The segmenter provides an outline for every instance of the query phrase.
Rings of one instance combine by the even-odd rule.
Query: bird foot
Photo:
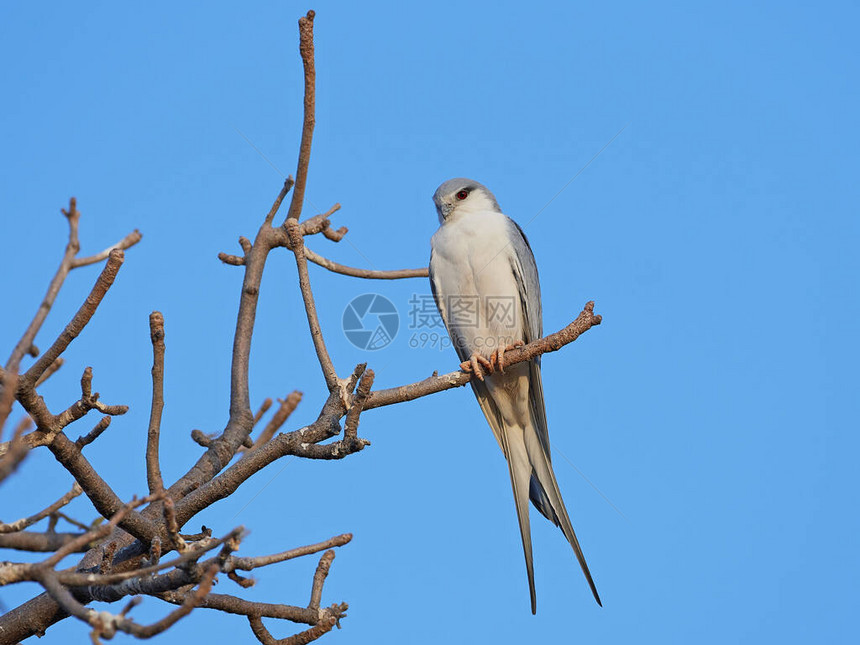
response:
[[[505,346],[501,346],[495,350],[493,352],[490,357],[490,361],[493,365],[500,373],[504,373],[504,352],[512,350],[521,347],[525,344],[522,340],[519,340]]]
[[[484,380],[484,372],[485,368],[488,374],[492,374],[494,371],[494,367],[491,361],[476,352],[472,354],[469,360],[465,361],[460,364],[461,369],[472,374],[482,381]]]

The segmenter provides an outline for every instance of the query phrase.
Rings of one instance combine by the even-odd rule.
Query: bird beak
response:
[[[443,218],[447,218],[453,209],[453,203],[443,202],[441,205],[441,213]]]

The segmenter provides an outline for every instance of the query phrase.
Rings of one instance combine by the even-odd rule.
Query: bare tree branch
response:
[[[82,488],[76,483],[72,486],[71,490],[51,505],[39,512],[26,518],[22,518],[14,522],[0,524],[0,534],[11,533],[17,532],[29,527],[59,510],[70,502],[82,493]]]
[[[335,626],[345,610],[335,605],[329,608],[330,613],[336,611],[341,615],[339,616],[330,615],[321,620],[314,626],[304,631],[289,637],[282,639],[275,639],[265,627],[262,622],[259,616],[253,615],[248,616],[249,623],[255,636],[263,645],[304,645],[318,639],[330,631]]]
[[[133,509],[118,515],[125,506],[121,500],[82,454],[79,448],[60,432],[48,447],[55,457],[75,479],[100,514],[104,517],[120,516],[122,520],[120,526],[134,536],[147,542],[159,533],[159,529],[153,522]]]
[[[279,399],[280,405],[273,416],[266,425],[258,437],[253,441],[251,446],[240,450],[250,451],[258,448],[268,442],[283,425],[298,405],[302,398],[302,393],[298,391],[293,391],[284,399]]]
[[[113,283],[124,259],[124,252],[119,249],[115,249],[110,252],[107,263],[86,300],[64,330],[52,345],[20,379],[18,387],[19,399],[28,411],[32,408],[36,408],[32,401],[35,396],[32,392],[38,379],[65,350],[68,346],[80,333],[92,317],[110,287]],[[37,423],[42,420],[37,417]]]
[[[227,264],[234,266],[243,266],[245,263],[245,258],[238,256],[221,252],[219,252],[218,257],[221,261]]]
[[[410,278],[429,277],[429,269],[425,268],[394,270],[376,270],[362,269],[348,266],[337,263],[316,253],[307,247],[304,248],[306,258],[312,262],[333,272],[354,277],[370,279],[382,279],[386,280]]]
[[[255,427],[260,421],[263,415],[272,407],[273,401],[271,398],[266,398],[261,404],[258,410],[254,416],[253,422]]]
[[[108,428],[112,420],[112,416],[104,416],[89,433],[80,437],[75,441],[75,445],[80,449],[91,443],[100,436],[102,432]]]
[[[301,233],[303,236],[308,235],[313,235],[318,233],[322,233],[329,239],[336,242],[340,241],[348,231],[347,227],[342,227],[336,231],[331,230],[331,226],[329,217],[341,208],[341,204],[337,203],[327,211],[311,217],[303,221],[301,225]]]
[[[288,177],[258,232],[253,246],[246,239],[242,244],[245,254],[243,263],[245,271],[234,338],[231,368],[230,413],[226,428],[219,438],[208,443],[207,450],[197,461],[188,472],[170,487],[167,492],[171,498],[176,499],[199,487],[217,474],[232,458],[248,436],[253,426],[253,417],[250,410],[250,398],[248,381],[250,350],[262,275],[269,250],[286,244],[286,233],[281,228],[273,228],[271,224],[283,200],[294,182]]]
[[[81,379],[81,398],[64,411],[52,418],[43,416],[50,429],[46,431],[38,428],[36,432],[44,435],[36,445],[47,445],[51,442],[54,435],[73,422],[80,419],[93,409],[108,415],[118,416],[127,413],[129,408],[125,405],[107,405],[101,402],[99,393],[92,393],[92,384],[93,374],[91,366],[84,369]],[[37,407],[36,412],[42,414],[41,409]]]
[[[35,338],[50,310],[71,267],[72,262],[80,247],[78,236],[78,226],[80,214],[76,207],[76,199],[71,197],[68,210],[62,209],[62,213],[66,216],[69,226],[69,237],[61,263],[49,285],[47,292],[33,319],[14,349],[6,364],[6,370],[17,372],[22,358],[29,350]]]
[[[307,15],[299,20],[299,28],[300,42],[299,47],[304,69],[304,114],[302,131],[296,175],[296,183],[288,212],[287,219],[297,220],[302,212],[315,120],[315,72],[313,30],[314,10],[309,10]]]
[[[360,415],[364,408],[372,386],[375,376],[373,370],[367,368],[362,374],[351,405],[347,412],[344,424],[344,441],[350,451],[358,451],[362,449],[370,443],[366,440],[358,438],[357,433]]]
[[[75,258],[71,264],[71,268],[76,268],[91,265],[107,259],[114,249],[126,250],[139,242],[142,238],[142,234],[136,229],[127,235],[121,240],[115,244],[94,255],[82,258]]]
[[[308,606],[312,609],[319,609],[321,601],[323,586],[329,572],[331,564],[335,557],[335,550],[328,550],[323,555],[320,560],[313,578],[313,582],[310,601]]]
[[[163,390],[164,372],[165,335],[163,315],[155,310],[150,316],[150,334],[153,351],[152,384],[152,399],[147,441],[146,456],[147,481],[150,494],[158,493],[164,490],[159,460],[159,443],[161,422],[164,405],[164,394]]]
[[[138,569],[114,573],[101,574],[73,572],[58,572],[59,581],[69,586],[79,587],[98,586],[106,587],[115,585],[138,578],[145,578],[166,569],[181,568],[188,563],[197,561],[200,557],[232,540],[238,540],[244,533],[244,527],[238,527],[222,538],[216,539],[209,538],[200,541],[178,556],[170,560]]]
[[[62,357],[58,357],[46,370],[39,378],[36,382],[35,387],[39,387],[40,386],[62,367],[65,361]]]
[[[320,618],[320,612],[305,607],[249,601],[232,595],[210,593],[201,603],[199,607],[247,616],[268,617],[312,625],[316,624]],[[180,604],[184,599],[184,593],[172,591],[161,594],[157,597],[174,604]],[[342,606],[344,613],[348,607],[345,602]]]
[[[271,222],[284,198],[292,186],[292,181],[289,177],[285,182],[256,237],[254,245],[246,250],[245,259],[245,273],[234,341],[231,381],[231,399],[230,410],[231,420],[235,425],[241,417],[246,424],[252,421],[248,385],[248,369],[251,341],[256,315],[256,309],[265,261],[269,252],[275,245],[272,232]]]
[[[2,431],[9,416],[16,398],[16,393],[18,381],[18,374],[14,371],[3,371],[0,375],[0,385],[2,385],[2,389],[0,389],[0,436],[2,436]]]
[[[119,242],[98,254],[85,258],[75,258],[80,248],[78,230],[79,226],[80,214],[76,206],[76,199],[71,197],[68,209],[61,209],[69,224],[69,239],[59,267],[49,285],[48,290],[33,319],[25,332],[15,347],[6,365],[7,370],[17,371],[20,361],[26,353],[30,352],[35,338],[50,311],[57,296],[70,270],[78,267],[90,265],[109,258],[112,251],[117,250],[121,252],[139,242],[142,236],[137,230],[128,235]],[[52,358],[49,364],[54,363]]]
[[[29,450],[27,439],[29,435],[24,435],[24,433],[30,426],[33,423],[29,417],[24,417],[19,421],[14,430],[12,438],[10,441],[0,445],[0,482],[6,479],[9,475],[13,473],[28,454]]]
[[[55,529],[56,525],[60,519],[62,519],[76,527],[85,531],[90,529],[93,525],[92,523],[88,525],[74,519],[61,511],[54,511],[50,516],[48,531]],[[99,520],[96,521],[98,524]]]
[[[149,638],[163,632],[183,617],[189,614],[205,595],[209,593],[214,577],[218,570],[216,565],[208,568],[200,580],[198,590],[188,595],[181,606],[157,622],[147,626],[135,624],[132,620],[125,618],[124,614],[130,607],[126,608],[122,614],[115,616],[107,612],[96,612],[83,606],[67,588],[60,583],[56,573],[52,571],[42,571],[39,581],[58,604],[67,612],[92,626],[94,642],[98,642],[99,637],[112,638],[118,630],[142,638]]]
[[[463,370],[442,375],[435,375],[411,384],[371,392],[363,408],[368,409],[386,406],[411,400],[467,384],[471,378],[471,373]],[[511,365],[534,358],[544,353],[556,351],[565,345],[574,341],[583,333],[592,327],[601,324],[602,317],[593,313],[594,302],[588,302],[577,318],[562,330],[505,353],[505,365]]]
[[[314,445],[340,433],[339,420],[346,412],[349,401],[348,387],[354,386],[358,378],[354,373],[353,378],[345,380],[343,388],[331,393],[318,418],[312,425],[291,432],[279,434],[264,445],[250,452],[212,480],[191,491],[176,504],[176,512],[180,526],[214,502],[230,495],[248,478],[270,463],[286,455],[293,455],[315,459],[340,459],[360,450],[370,443],[363,439],[339,441],[321,446]]]
[[[121,504],[119,508],[111,515],[109,520],[105,523],[97,526],[67,545],[58,550],[50,557],[40,564],[43,567],[52,567],[59,563],[65,555],[74,552],[75,549],[96,539],[107,536],[113,528],[120,525],[126,515],[135,513],[134,509],[155,499],[155,496],[151,496],[140,499],[134,499],[127,504]]]
[[[295,256],[299,278],[299,282],[312,339],[326,384],[330,392],[334,391],[338,386],[338,378],[324,341],[311,287],[307,267],[307,260],[303,252],[304,245],[302,236],[299,229],[300,225],[294,220],[288,219],[286,225],[290,243],[290,247]]]
[[[32,552],[53,552],[80,537],[83,533],[55,532],[41,532],[21,531],[16,533],[0,534],[0,548],[11,549]],[[92,548],[92,542],[76,547],[75,552],[85,552]]]
[[[249,557],[242,557],[232,556],[230,566],[222,569],[226,572],[237,570],[250,571],[256,568],[265,566],[316,553],[334,547],[343,546],[352,540],[352,534],[342,534],[319,543],[296,548],[267,556]]]

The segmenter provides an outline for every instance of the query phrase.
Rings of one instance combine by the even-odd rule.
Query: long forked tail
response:
[[[536,614],[536,592],[535,587],[529,513],[529,482],[532,470],[520,428],[502,427],[505,436],[506,452],[507,459],[522,541],[529,585],[532,615]]]
[[[539,486],[543,491],[542,502],[546,500],[550,504],[553,517],[549,517],[544,509],[540,510],[559,526],[573,549],[579,563],[597,603],[603,606],[566,509],[550,462],[533,428],[527,428],[524,434],[525,444],[529,461]]]

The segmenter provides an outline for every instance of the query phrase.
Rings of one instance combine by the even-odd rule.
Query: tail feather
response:
[[[527,570],[531,601],[532,613],[536,613],[536,598],[529,514],[529,499],[541,513],[560,528],[573,549],[597,603],[602,604],[566,510],[553,472],[548,450],[548,438],[545,447],[540,437],[541,417],[538,410],[531,406],[531,423],[525,428],[508,422],[493,397],[493,391],[519,376],[514,368],[505,373],[506,381],[500,380],[500,376],[495,376],[485,382],[475,381],[471,383],[477,399],[499,445],[507,460],[518,518]],[[500,390],[495,393],[503,400],[511,398],[511,391]]]
[[[529,482],[532,470],[522,432],[519,428],[514,428],[503,425],[504,440],[507,448],[507,459],[525,558],[530,592],[531,608],[532,614],[536,614],[536,591],[535,587],[529,513]]]
[[[566,509],[550,462],[533,428],[527,428],[524,433],[524,441],[530,463],[533,468],[537,482],[550,506],[554,518],[550,518],[559,526],[572,547],[597,603],[602,606],[601,601],[584,556]],[[539,510],[543,511],[539,505]]]
[[[533,471],[529,483],[529,497],[536,508],[541,514],[557,526],[560,526],[560,521],[551,504],[550,500]]]

